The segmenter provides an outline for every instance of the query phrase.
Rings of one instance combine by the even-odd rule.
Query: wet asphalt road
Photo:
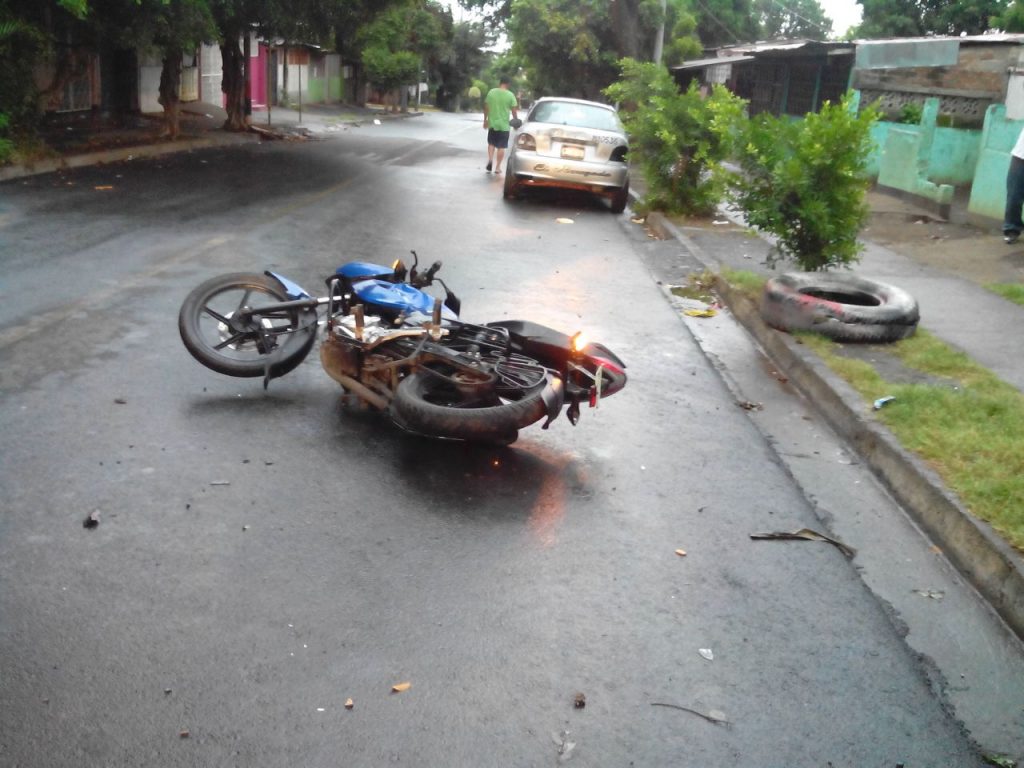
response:
[[[628,220],[582,198],[547,198],[506,205],[497,180],[483,173],[483,132],[475,118],[439,115],[349,131],[321,142],[255,144],[53,174],[0,185],[0,426],[4,446],[0,466],[0,764],[15,766],[199,765],[412,766],[668,766],[973,766],[981,763],[891,619],[836,548],[751,542],[750,532],[820,526],[807,500],[681,324],[645,266],[657,245]],[[275,268],[312,290],[344,259],[388,261],[413,249],[446,264],[441,274],[461,296],[466,319],[528,318],[569,331],[582,327],[627,360],[629,387],[572,426],[530,427],[509,450],[440,444],[404,435],[376,415],[345,404],[314,356],[264,393],[258,380],[233,380],[205,370],[190,358],[177,337],[176,311],[189,288],[215,273]],[[660,703],[718,714],[728,726]],[[86,531],[81,520],[95,510],[101,525]]]

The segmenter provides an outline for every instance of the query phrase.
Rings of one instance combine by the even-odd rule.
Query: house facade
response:
[[[996,34],[954,38],[938,37],[830,43],[803,40],[770,42],[720,48],[710,56],[671,69],[682,87],[695,80],[703,84],[722,83],[749,101],[749,112],[798,116],[818,110],[825,101],[837,101],[848,88],[857,93],[859,105],[873,104],[884,116],[872,129],[873,150],[867,169],[880,186],[908,195],[942,215],[948,215],[955,187],[970,187],[969,213],[978,220],[1001,219],[1005,196],[1005,176],[1011,148],[1024,125],[1024,35]]]

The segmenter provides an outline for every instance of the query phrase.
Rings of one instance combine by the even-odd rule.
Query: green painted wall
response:
[[[981,146],[968,207],[970,213],[992,219],[1002,220],[1006,197],[1005,184],[1011,151],[1024,125],[1024,122],[1008,120],[1005,113],[1005,105],[991,105],[987,110],[982,133]]]
[[[880,185],[912,194],[936,204],[944,214],[952,201],[953,189],[951,185],[934,181],[932,177],[931,163],[936,144],[936,123],[940,101],[936,98],[928,98],[923,105],[923,113],[919,125],[890,125],[881,146],[881,156],[879,160],[878,181]]]
[[[952,128],[939,126],[934,128],[931,147],[923,171],[927,179],[935,183],[957,186],[971,184],[981,150],[983,130]],[[875,148],[869,157],[867,167],[869,175],[877,179],[881,171],[882,155],[891,130],[921,134],[921,126],[880,121],[871,127],[871,137]]]
[[[309,103],[321,103],[325,101],[325,82],[323,78],[310,78],[307,89]]]
[[[982,130],[974,129],[962,129],[940,126],[935,129],[933,145],[929,158],[928,177],[937,183],[950,184],[956,186],[970,184],[973,179],[981,148]]]
[[[328,96],[329,100],[335,102],[342,101],[343,97],[343,78],[339,76],[332,76],[329,78],[328,91]]]

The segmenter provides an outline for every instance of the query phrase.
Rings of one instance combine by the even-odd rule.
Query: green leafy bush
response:
[[[8,163],[11,159],[14,149],[14,144],[7,135],[10,120],[6,113],[0,112],[0,165]]]
[[[721,198],[723,190],[719,175],[711,172],[716,164],[728,156],[734,125],[742,115],[744,101],[717,85],[709,96],[702,96],[695,83],[684,93],[680,93],[676,83],[665,68],[657,64],[625,59],[620,62],[622,78],[604,91],[608,98],[620,104],[620,114],[630,137],[631,158],[642,170],[648,191],[643,205],[672,212],[703,213],[711,211]]]
[[[851,94],[847,94],[839,104],[825,103],[820,112],[807,114],[802,120],[761,114],[741,124],[737,157],[742,173],[732,176],[730,183],[730,196],[746,215],[749,224],[778,238],[776,248],[767,262],[772,265],[783,257],[792,257],[806,271],[824,270],[836,266],[847,266],[859,259],[857,236],[869,212],[864,197],[869,183],[865,170],[871,146],[869,129],[878,116],[873,107],[854,113]]]
[[[923,115],[923,108],[921,104],[913,103],[908,103],[903,105],[897,118],[896,122],[907,124],[919,125]]]

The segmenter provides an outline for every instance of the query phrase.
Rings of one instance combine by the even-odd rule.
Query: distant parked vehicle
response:
[[[544,97],[534,104],[516,135],[508,159],[504,184],[505,199],[513,199],[532,187],[551,187],[588,192],[608,199],[613,213],[622,213],[628,201],[629,180],[628,157],[628,139],[615,109],[607,105],[578,99]]]

